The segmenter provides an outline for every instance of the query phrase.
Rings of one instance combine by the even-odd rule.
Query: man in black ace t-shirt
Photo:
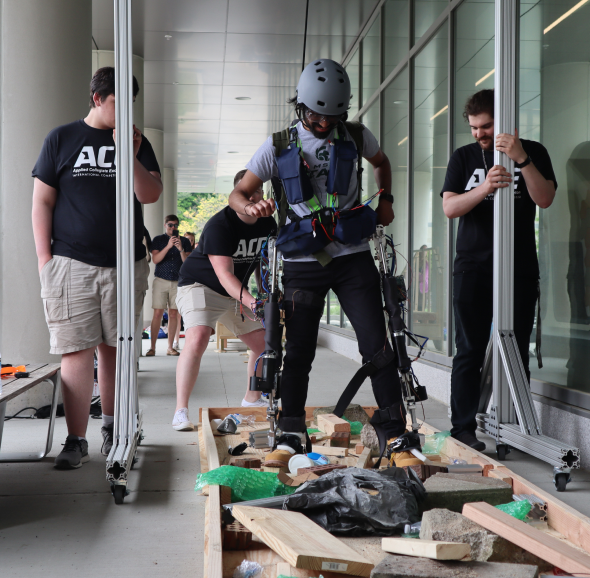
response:
[[[275,221],[270,217],[260,218],[238,214],[228,206],[217,213],[207,222],[196,247],[183,263],[180,272],[176,302],[185,327],[185,342],[178,361],[176,378],[177,394],[177,405],[172,425],[176,431],[192,430],[194,427],[188,416],[188,402],[199,373],[201,359],[218,322],[222,324],[248,346],[252,352],[248,362],[247,392],[242,402],[243,407],[266,406],[266,402],[260,399],[260,393],[248,390],[249,378],[254,374],[255,362],[264,349],[264,329],[258,321],[254,320],[252,310],[256,299],[248,291],[248,282],[263,243],[276,229]],[[263,193],[261,187],[251,195],[251,202],[256,203],[262,199]],[[238,183],[246,172],[242,170],[235,175],[234,186]],[[240,298],[244,313],[243,320],[240,311]]]
[[[68,435],[62,451],[55,460],[56,467],[66,469],[77,468],[89,459],[86,435],[93,384],[94,352],[98,346],[98,377],[103,415],[103,455],[107,455],[112,446],[117,332],[116,267],[116,219],[115,80],[113,67],[105,67],[96,71],[90,83],[90,110],[87,118],[53,129],[46,138],[33,172],[34,182],[32,220],[45,313],[50,335],[50,353],[62,355],[61,364],[62,391]],[[133,133],[134,160],[135,270],[135,312],[137,321],[147,286],[148,267],[143,243],[144,227],[140,203],[156,203],[162,191],[159,166],[149,141],[134,126]],[[133,93],[135,98],[140,88],[134,78]]]
[[[514,180],[503,166],[493,166],[494,136],[494,91],[488,89],[476,93],[467,101],[464,116],[469,123],[475,143],[457,149],[450,159],[442,192],[444,213],[449,218],[460,218],[457,237],[453,279],[453,304],[455,316],[456,348],[451,378],[452,436],[479,451],[485,449],[485,444],[476,438],[476,416],[479,400],[481,371],[490,334],[493,311],[493,219],[495,194],[508,194],[507,187],[514,192],[514,331],[526,374],[529,379],[529,343],[534,321],[535,304],[537,299],[539,273],[535,237],[535,219],[537,207],[548,208],[553,202],[557,185],[549,156],[545,148],[538,142],[518,139],[518,133],[496,135],[495,147],[515,162]]]

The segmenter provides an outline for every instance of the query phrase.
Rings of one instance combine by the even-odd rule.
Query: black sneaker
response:
[[[474,433],[468,432],[463,432],[452,436],[452,437],[465,444],[477,451],[484,451],[486,448],[485,442],[478,440]]]
[[[90,458],[88,454],[88,445],[87,441],[78,439],[78,436],[72,435],[68,435],[66,441],[60,454],[56,457],[54,466],[58,469],[75,469],[81,467],[83,463],[87,462]]]
[[[101,448],[101,455],[108,456],[112,447],[113,443],[113,424],[109,424],[109,425],[101,427],[101,433],[103,437],[103,444]]]

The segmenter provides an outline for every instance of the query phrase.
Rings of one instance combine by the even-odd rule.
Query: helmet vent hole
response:
[[[336,69],[337,72],[341,74],[343,74],[343,71],[339,69]]]
[[[318,76],[318,81],[325,82],[326,80],[326,78],[320,76],[319,78]]]
[[[340,103],[336,106],[339,108],[343,107],[344,105],[344,103]]]
[[[317,103],[318,105],[323,107],[324,105],[325,107],[325,102],[321,101],[318,100]]]
[[[326,69],[322,68],[318,68],[320,69],[316,69],[316,73],[319,73],[324,71]]]
[[[340,84],[341,83],[344,83],[344,79],[340,78],[342,79],[339,79]]]
[[[314,63],[314,66],[318,66],[322,64],[322,61],[317,61],[319,62]]]

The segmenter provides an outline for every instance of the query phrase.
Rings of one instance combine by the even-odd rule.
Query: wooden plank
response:
[[[336,432],[350,432],[350,423],[343,419],[333,414],[318,414],[317,421],[318,428],[325,433],[331,435]]]
[[[460,543],[407,538],[382,538],[382,549],[389,553],[428,558],[436,560],[460,560],[471,553],[471,545],[464,543]]]
[[[370,447],[365,447],[362,452],[358,459],[355,467],[362,469],[366,469],[371,467],[372,463],[371,456],[371,451],[372,451]]]
[[[365,448],[364,444],[358,443],[355,445],[355,453],[358,455],[360,455],[363,451]]]
[[[297,578],[317,578],[320,574],[325,578],[341,578],[342,575],[333,572],[325,571],[318,572],[313,570],[296,568],[285,562],[277,564],[277,576],[280,575]]]
[[[27,364],[27,369],[31,374],[29,378],[13,378],[1,379],[2,391],[0,395],[0,403],[8,401],[23,393],[42,382],[44,380],[53,376],[60,368],[62,364],[44,364],[33,370]]]
[[[347,457],[349,449],[347,448],[341,448],[319,445],[312,446],[312,451],[318,453],[323,454],[327,456],[336,456]]]
[[[247,550],[235,551],[224,550],[223,555],[223,578],[232,578],[236,568],[245,560],[256,562],[263,567],[262,575],[257,575],[257,578],[276,578],[278,575],[276,569],[278,564],[284,563],[284,560],[277,554],[261,542],[252,542]]]
[[[209,416],[210,420],[215,419],[224,419],[228,414],[235,413],[240,413],[244,415],[252,415],[256,416],[256,421],[259,422],[266,421],[266,408],[262,407],[246,408],[239,406],[234,407],[220,408],[209,408]],[[306,420],[313,420],[314,418],[313,414],[315,410],[325,406],[309,406],[305,408],[306,414]],[[362,406],[370,419],[373,416],[374,412],[377,408],[377,406]],[[202,410],[205,408],[199,408],[199,421],[202,422]]]
[[[569,545],[545,533],[535,529],[490,505],[482,502],[465,504],[462,512],[464,516],[522,548],[567,572],[574,573],[590,573],[590,555],[581,552]]]
[[[368,577],[374,565],[323,529],[301,513],[288,511],[242,506],[234,506],[232,512],[234,517],[290,564],[295,567],[321,571],[328,570],[351,575]]]
[[[210,423],[209,409],[204,407],[202,413],[203,417],[201,421],[202,425],[201,430],[204,438],[205,454],[206,454],[209,471],[220,466],[220,462],[215,439],[213,435]]]

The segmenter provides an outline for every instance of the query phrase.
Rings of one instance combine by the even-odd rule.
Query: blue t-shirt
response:
[[[178,281],[179,273],[182,263],[182,258],[178,249],[173,245],[167,252],[162,261],[156,264],[155,276],[162,279],[172,281]],[[166,247],[170,238],[166,233],[155,237],[152,242],[150,249],[151,251],[155,250],[160,251]],[[191,249],[190,241],[184,237],[179,237],[184,251],[189,253]]]

